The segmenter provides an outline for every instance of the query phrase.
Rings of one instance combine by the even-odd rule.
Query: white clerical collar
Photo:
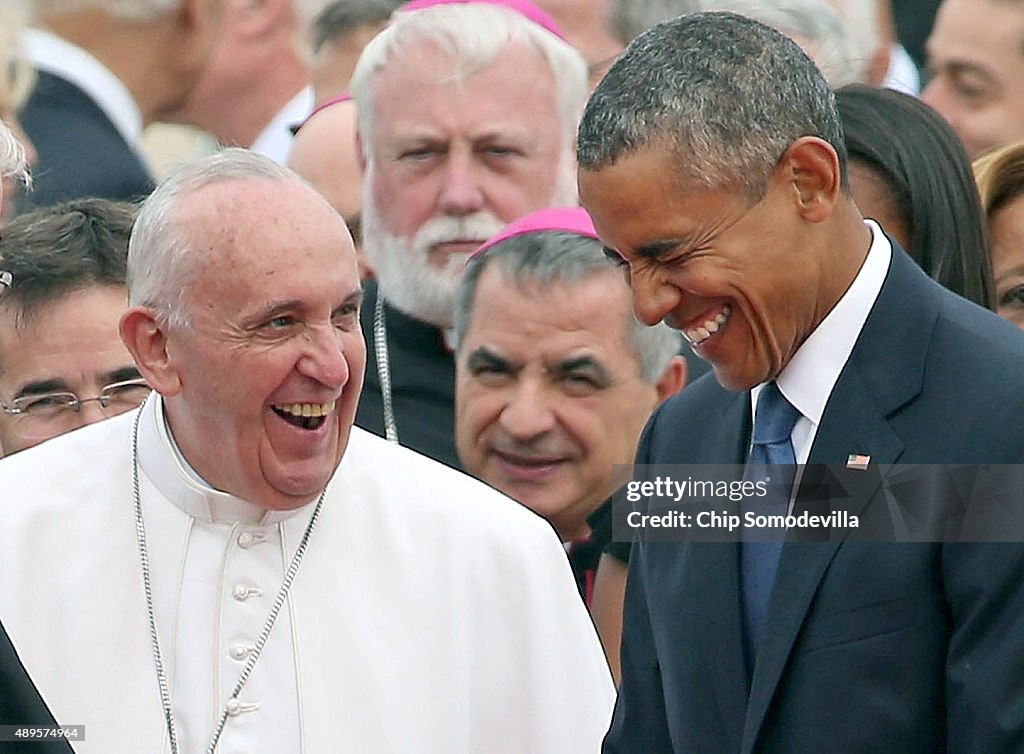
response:
[[[143,120],[141,112],[131,93],[121,80],[101,62],[88,52],[60,37],[42,29],[31,28],[25,30],[22,37],[25,53],[34,68],[59,77],[75,85],[89,96],[100,108],[129,145],[138,152],[143,130]]]
[[[852,284],[828,314],[800,347],[776,380],[780,391],[807,421],[801,419],[794,430],[793,440],[798,462],[805,462],[828,400],[881,290],[890,265],[892,254],[891,244],[878,225],[872,220],[864,220],[873,235],[867,256]],[[762,384],[752,389],[751,398],[754,409]]]
[[[278,511],[265,509],[233,495],[215,489],[205,482],[182,455],[166,422],[162,397],[154,391],[143,406],[139,425],[138,446],[140,468],[164,496],[187,514],[199,520],[216,523],[241,523],[273,525],[309,507]]]
[[[268,157],[279,164],[286,165],[294,137],[291,131],[291,127],[304,121],[310,115],[315,103],[315,96],[311,86],[306,86],[301,90],[276,114],[252,143],[250,150]]]

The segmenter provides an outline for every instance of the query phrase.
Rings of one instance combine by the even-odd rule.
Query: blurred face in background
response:
[[[551,204],[574,204],[575,192],[574,162],[557,105],[556,86],[550,67],[538,51],[524,44],[509,44],[487,68],[456,81],[450,56],[431,41],[421,40],[395,56],[375,77],[372,134],[362,140],[365,159],[363,230],[365,250],[387,300],[410,315],[443,328],[449,326],[458,282],[470,253],[512,220]]]
[[[993,276],[995,283],[997,310],[998,314],[1024,329],[1024,193],[1010,201],[992,215],[990,223],[990,237],[992,254]]]
[[[1024,137],[1024,3],[1001,0],[945,0],[939,10],[932,33],[927,42],[928,66],[933,76],[922,94],[922,99],[944,116],[958,134],[972,159],[990,150]]]
[[[23,129],[18,118],[18,112],[27,99],[34,84],[34,74],[28,64],[18,53],[16,45],[21,26],[19,17],[8,9],[0,8],[0,61],[7,61],[6,67],[0,66],[0,121],[7,125],[24,148],[29,166],[34,166],[37,161],[37,155],[34,146]],[[0,224],[12,214],[13,199],[19,190],[20,183],[15,178],[5,178],[3,182],[2,201],[0,201]]]

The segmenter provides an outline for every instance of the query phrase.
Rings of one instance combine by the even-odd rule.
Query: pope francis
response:
[[[128,259],[129,307],[120,322],[121,335],[153,391],[141,409],[70,433],[1,461],[0,616],[19,657],[59,724],[86,726],[74,751],[113,754],[209,752],[423,754],[560,754],[598,751],[614,696],[605,660],[554,531],[533,513],[464,475],[352,426],[366,355],[358,319],[361,292],[353,245],[342,220],[316,192],[286,169],[242,150],[227,150],[178,169],[145,201],[133,231]]]

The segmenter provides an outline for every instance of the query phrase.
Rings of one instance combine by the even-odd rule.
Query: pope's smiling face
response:
[[[161,386],[172,432],[187,460],[211,486],[270,509],[292,509],[316,497],[330,479],[345,450],[362,382],[366,351],[358,320],[361,291],[353,244],[341,219],[313,190],[296,182],[253,179],[218,182],[195,191],[179,201],[176,218],[189,235],[199,257],[184,299],[189,325],[168,327],[166,340],[167,368]]]

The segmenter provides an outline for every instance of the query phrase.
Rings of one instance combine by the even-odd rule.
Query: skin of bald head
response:
[[[288,161],[289,167],[315,187],[343,218],[353,236],[360,259],[361,272],[364,278],[370,275],[370,266],[361,252],[360,220],[362,204],[362,174],[357,156],[356,133],[356,109],[353,100],[346,100],[329,106],[318,112],[305,122],[295,137]]]

